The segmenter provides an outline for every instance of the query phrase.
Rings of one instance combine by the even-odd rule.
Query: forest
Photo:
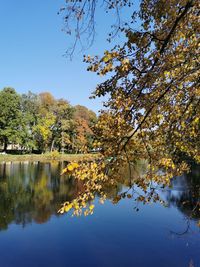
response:
[[[0,91],[0,147],[3,152],[44,153],[50,151],[55,151],[71,153],[84,153],[92,150],[93,138],[92,126],[97,122],[97,117],[95,113],[84,106],[78,105],[73,107],[66,99],[55,99],[51,93],[47,92],[43,92],[39,94],[35,94],[30,91],[25,94],[18,94],[15,89],[6,87]]]

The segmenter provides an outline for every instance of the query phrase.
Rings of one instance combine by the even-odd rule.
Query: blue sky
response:
[[[51,92],[56,98],[65,98],[73,105],[79,104],[84,105],[95,111],[101,109],[101,100],[89,100],[90,93],[94,90],[96,85],[102,79],[95,74],[86,71],[87,65],[82,62],[82,54],[76,53],[72,61],[63,56],[70,43],[67,35],[62,30],[63,23],[62,16],[58,16],[57,12],[64,2],[64,0],[37,0],[33,1],[21,0],[0,0],[0,32],[1,36],[0,47],[0,89],[6,86],[10,86],[16,89],[20,93],[24,93],[30,90],[36,93],[47,91]],[[84,53],[89,54],[100,54],[108,45],[105,36],[106,30],[110,31],[108,26],[112,19],[111,15],[106,15],[104,11],[102,15],[98,15],[101,21],[97,28],[98,33],[92,48]]]

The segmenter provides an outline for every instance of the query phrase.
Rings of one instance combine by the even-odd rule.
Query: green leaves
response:
[[[22,113],[20,109],[20,97],[15,91],[13,88],[4,88],[0,93],[0,139],[4,145],[4,149],[6,150],[8,143],[13,141],[20,142],[23,137],[23,133],[24,127]]]
[[[96,114],[83,106],[72,107],[66,99],[60,99],[56,100],[50,93],[46,92],[37,95],[30,92],[21,96],[17,94],[13,88],[4,88],[0,93],[0,144],[1,142],[6,150],[8,144],[12,144],[17,145],[28,151],[34,149],[40,152],[45,152],[49,150],[66,150],[70,152],[80,151],[84,152],[92,148],[93,138],[93,134],[91,127],[97,122]]]

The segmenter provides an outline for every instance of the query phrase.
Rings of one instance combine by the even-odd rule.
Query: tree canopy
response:
[[[13,88],[9,88],[7,87],[0,91],[0,139],[4,144],[4,151],[6,151],[8,143],[14,141],[15,139],[18,143],[19,142],[21,141],[23,137],[23,133],[22,128],[24,124],[22,118],[22,114],[20,108],[20,97],[15,91]]]
[[[106,109],[102,111],[95,130],[97,140],[96,145],[101,148],[102,156],[101,161],[81,165],[75,172],[76,177],[85,181],[86,187],[86,192],[72,203],[65,203],[61,211],[68,210],[68,206],[75,207],[75,212],[79,214],[84,206],[85,200],[94,198],[95,191],[101,194],[102,184],[116,182],[120,167],[127,166],[131,178],[133,162],[137,159],[145,160],[148,164],[145,175],[134,181],[134,185],[139,186],[146,194],[150,187],[151,193],[141,197],[141,200],[148,202],[157,198],[153,184],[157,183],[168,185],[172,177],[188,170],[188,159],[200,162],[200,82],[199,78],[200,70],[200,37],[200,26],[199,22],[200,2],[193,0],[141,0],[139,10],[134,11],[127,22],[120,24],[117,29],[124,37],[124,42],[119,44],[115,43],[113,49],[105,51],[103,56],[85,56],[84,61],[89,64],[88,70],[108,78],[96,87],[93,97],[108,96],[108,100],[105,104]],[[67,27],[72,19],[76,20],[75,32],[84,32],[84,22],[93,20],[97,1],[75,1],[67,3],[66,10],[65,8]],[[135,1],[107,1],[107,8],[118,10],[124,6],[131,9]],[[102,199],[107,196],[102,192]],[[135,28],[135,23],[140,25]],[[75,38],[79,39],[78,33]]]
[[[48,92],[44,92],[37,95],[29,91],[27,94],[18,95],[13,88],[5,88],[0,91],[0,145],[2,145],[5,152],[7,151],[7,146],[10,145],[23,152],[35,152],[39,153],[56,150],[70,153],[87,152],[93,148],[93,134],[92,127],[97,118],[95,113],[82,106],[72,107],[66,99],[56,99]]]

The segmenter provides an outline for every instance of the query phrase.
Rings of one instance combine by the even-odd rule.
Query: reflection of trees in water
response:
[[[199,221],[200,217],[200,165],[195,165],[195,164],[191,166],[191,171],[181,176],[177,177],[172,180],[170,188],[165,188],[161,193],[160,187],[155,185],[155,192],[158,193],[158,200],[163,200],[163,191],[164,193],[165,204],[167,202],[168,206],[174,206],[178,208],[183,214],[185,216],[186,226],[187,230],[190,226],[190,220]],[[141,161],[137,161],[132,171],[132,179],[127,178],[130,177],[128,170],[129,168],[122,169],[119,175],[119,185],[114,187],[105,188],[106,192],[108,192],[108,196],[112,201],[114,196],[115,197],[120,195],[123,197],[123,191],[124,193],[123,187],[130,188],[132,189],[134,186],[134,180],[142,177],[146,170],[146,164]],[[134,196],[135,192],[137,196],[137,192],[133,190],[133,199],[141,199]],[[114,197],[113,203],[117,203],[120,198],[118,198],[116,202]],[[146,192],[146,196],[147,195],[153,191],[150,190]]]
[[[28,223],[34,221],[38,223],[42,223],[48,220],[52,214],[56,215],[61,203],[67,200],[72,200],[78,193],[81,189],[81,184],[69,177],[64,176],[60,177],[60,173],[63,167],[62,163],[55,162],[49,163],[31,162],[29,163],[8,163],[0,164],[0,229],[6,229],[11,222],[15,222],[24,226]]]
[[[82,182],[72,178],[73,177],[60,176],[61,171],[67,163],[55,162],[48,163],[34,162],[30,162],[28,163],[6,163],[0,164],[0,229],[6,229],[11,222],[15,222],[24,226],[33,221],[40,223],[46,222],[52,215],[58,216],[57,212],[60,207],[60,204],[66,201],[70,201],[77,197],[79,193],[84,190]],[[177,206],[180,211],[188,218],[199,219],[200,215],[199,207],[197,205],[200,200],[200,177],[199,173],[200,167],[194,165],[191,173],[174,179],[172,183],[173,188],[165,192],[165,196],[169,205]],[[103,189],[105,191],[108,198],[115,202],[116,196],[122,193],[125,187],[128,188],[134,184],[134,179],[140,179],[145,172],[145,162],[136,162],[132,171],[132,178],[130,181],[129,168],[124,168],[120,170],[118,180],[119,183],[112,186],[105,185]]]
[[[191,172],[180,177],[176,177],[172,182],[172,187],[171,189],[167,191],[166,195],[167,201],[168,203],[175,206],[188,218],[196,220],[196,219],[200,219],[200,166],[195,165],[191,167]]]
[[[109,184],[109,187],[108,185],[104,185],[103,190],[106,192],[107,198],[115,201],[116,197],[122,194],[123,196],[124,191],[131,189],[133,193],[134,191],[134,184],[135,180],[142,179],[142,178],[146,171],[147,165],[147,163],[146,162],[141,160],[137,160],[130,166],[127,164],[122,167],[121,168],[118,173],[118,177],[116,178],[118,183],[113,185]],[[130,174],[131,171],[131,176]]]
[[[61,172],[67,163],[57,162],[56,161],[50,163],[34,162],[6,163],[0,164],[0,229],[6,229],[11,222],[23,225],[23,226],[34,221],[38,223],[44,223],[53,215],[59,216],[57,212],[61,204],[65,201],[70,201],[77,197],[84,189],[81,181],[65,176],[60,176]],[[134,181],[130,181],[128,173],[129,172],[128,168],[125,168],[120,171],[118,179],[119,184],[112,186],[104,186],[103,190],[108,193],[108,198],[113,200],[122,190],[124,186],[129,186]],[[133,170],[133,177],[138,177],[144,170],[144,164],[137,162]]]

